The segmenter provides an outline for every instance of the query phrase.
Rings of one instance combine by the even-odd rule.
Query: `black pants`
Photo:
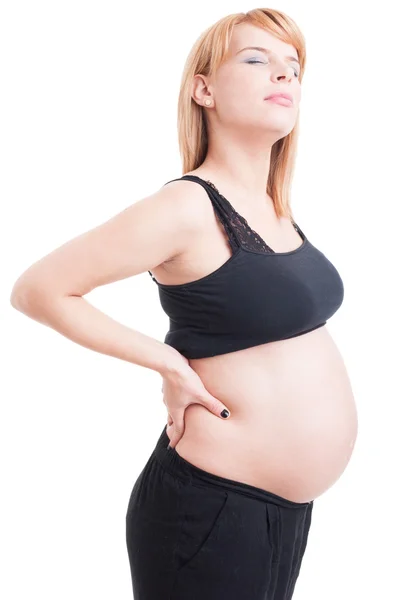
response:
[[[150,458],[135,482],[129,501],[126,516],[126,539],[131,572],[134,600],[291,600],[307,542],[314,502],[297,503],[254,486],[218,476],[198,468],[181,457],[174,448],[166,449],[169,441],[165,426]]]

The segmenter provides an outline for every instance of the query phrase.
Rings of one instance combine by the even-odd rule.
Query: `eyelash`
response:
[[[251,59],[247,61],[246,60],[247,64],[254,64],[258,63],[262,64],[266,64],[261,61],[253,59]],[[295,74],[298,79],[299,75],[299,74],[297,70],[293,69]]]

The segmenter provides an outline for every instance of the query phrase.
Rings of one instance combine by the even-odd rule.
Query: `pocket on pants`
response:
[[[193,485],[187,485],[184,491],[184,500],[183,505],[184,509],[182,525],[175,555],[177,564],[177,570],[180,574],[187,567],[194,567],[197,562],[205,555],[211,555],[213,541],[217,538],[217,533],[221,522],[226,513],[227,505],[229,496],[227,491],[217,491]]]

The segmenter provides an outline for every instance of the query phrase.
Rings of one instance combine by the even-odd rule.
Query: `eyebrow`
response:
[[[238,54],[243,51],[249,49],[253,50],[257,50],[265,53],[266,54],[272,54],[272,50],[263,47],[257,46],[249,46],[239,50],[236,54]],[[300,65],[299,61],[296,57],[292,56],[285,56],[285,59],[288,60],[293,61],[299,64]]]

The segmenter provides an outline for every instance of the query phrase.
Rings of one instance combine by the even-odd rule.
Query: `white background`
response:
[[[85,349],[12,308],[9,298],[14,281],[28,266],[64,242],[93,227],[182,174],[177,141],[177,101],[181,74],[188,52],[202,31],[226,14],[255,8],[249,2],[147,3],[140,7],[129,1],[3,1],[0,19],[1,215],[1,426],[0,596],[8,600],[35,598],[43,600],[131,599],[132,593],[125,537],[125,515],[130,492],[168,418],[162,396],[159,373]],[[308,62],[302,86],[299,152],[291,201],[296,219],[309,238],[337,266],[345,285],[344,304],[327,325],[342,354],[351,379],[359,416],[359,434],[350,464],[335,485],[315,501],[311,531],[294,598],[298,600],[349,600],[398,597],[396,577],[398,522],[396,506],[397,402],[397,297],[394,291],[397,273],[397,107],[396,96],[398,67],[395,22],[385,1],[368,10],[359,2],[287,2],[274,5],[294,18],[307,40]],[[116,320],[163,341],[169,322],[159,303],[156,285],[146,273],[93,291],[86,298]]]

